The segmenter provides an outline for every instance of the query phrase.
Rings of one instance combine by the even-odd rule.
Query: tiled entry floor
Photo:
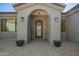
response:
[[[67,42],[67,41],[62,43],[61,47],[60,48],[58,47],[54,47],[54,45],[51,45],[47,42],[49,41],[41,40],[35,40],[28,44],[25,44],[25,45],[21,47],[17,47],[16,45],[16,41],[11,40],[13,41],[9,40],[0,40],[0,55],[4,55],[5,56],[9,55],[10,56],[70,56],[74,55],[75,57],[75,55],[79,56],[79,45],[71,42]]]

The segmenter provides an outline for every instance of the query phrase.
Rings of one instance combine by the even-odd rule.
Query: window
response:
[[[6,19],[1,19],[1,31],[6,31]]]
[[[5,32],[6,31],[16,31],[16,27],[15,22],[16,24],[15,20],[13,20],[1,19],[1,31]]]
[[[65,20],[61,20],[61,32],[65,32]]]

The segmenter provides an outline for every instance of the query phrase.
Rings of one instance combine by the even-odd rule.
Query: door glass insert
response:
[[[43,24],[42,26],[42,21],[36,21],[36,22],[35,26],[36,24],[35,29],[36,29],[35,32],[35,37],[40,38],[42,38],[42,28]]]

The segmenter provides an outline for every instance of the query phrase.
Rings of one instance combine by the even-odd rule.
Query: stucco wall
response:
[[[68,16],[68,21],[67,19],[68,26],[67,24],[68,28],[67,35],[68,33],[67,37],[68,35],[68,40],[78,43],[79,43],[79,11],[73,14]]]
[[[27,43],[28,38],[27,40],[27,30],[28,18],[32,11],[39,9],[45,10],[48,14],[49,18],[48,21],[49,19],[49,29],[48,38],[49,36],[48,41],[51,43],[53,43],[53,40],[61,40],[61,34],[60,30],[61,20],[61,11],[56,10],[55,8],[50,8],[45,6],[39,5],[35,5],[37,6],[31,6],[33,7],[26,8],[18,12],[17,17],[18,15],[17,20],[17,37],[18,41],[20,39],[25,39]],[[55,22],[54,18],[57,17],[58,17],[59,21],[57,22]],[[22,22],[20,21],[20,17],[24,17],[24,21]]]
[[[62,16],[61,19],[61,23],[63,21],[65,22],[61,25],[64,25],[64,29],[65,28],[63,32],[61,29],[61,39],[62,41],[66,41],[67,39],[67,19],[68,21],[66,14],[62,13],[61,16]],[[61,26],[61,28],[62,28],[62,27]]]
[[[67,39],[67,33],[65,32],[61,32],[61,39],[62,41],[66,41]]]
[[[9,39],[12,40],[10,39],[16,40],[17,38],[17,33],[15,32],[0,32],[0,39]]]

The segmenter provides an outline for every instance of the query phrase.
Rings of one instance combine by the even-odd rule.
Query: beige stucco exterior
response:
[[[61,36],[67,40],[72,41],[78,43],[79,43],[79,4],[77,5],[66,13],[62,13],[62,20],[65,20],[65,31],[64,35]],[[66,37],[63,37],[64,36]]]
[[[66,17],[68,17],[67,20],[67,24],[68,22],[67,27],[68,28],[67,31],[68,35],[67,33],[68,39],[68,40],[78,43],[79,43],[79,9],[78,11]]]
[[[79,5],[77,5],[77,6],[73,8],[69,11],[66,13],[62,13],[62,12],[64,8],[60,6],[53,4],[46,4],[38,3],[36,4],[26,4],[14,6],[14,7],[16,11],[17,12],[9,13],[3,13],[0,15],[0,19],[12,19],[16,19],[17,21],[17,32],[0,32],[0,38],[4,39],[2,38],[6,37],[5,38],[9,37],[8,38],[14,37],[12,38],[16,38],[16,40],[21,40],[21,39],[25,40],[26,44],[27,43],[29,39],[28,36],[29,36],[28,31],[28,20],[30,20],[29,16],[30,18],[30,16],[33,12],[34,11],[40,9],[40,10],[44,10],[47,14],[45,15],[48,15],[48,39],[47,39],[51,45],[53,42],[53,40],[63,40],[61,41],[66,40],[67,40],[79,43],[79,22],[78,24],[79,20]],[[61,32],[61,21],[65,20],[63,21],[65,21],[65,32]],[[58,18],[58,22],[55,21],[55,18]],[[25,18],[23,19],[25,20],[21,21],[21,17]],[[0,24],[1,24],[1,20],[0,20]],[[0,25],[0,29],[1,31],[1,27]],[[37,15],[39,14],[37,13],[36,13]],[[45,14],[43,13],[42,13],[43,15]],[[7,35],[8,33],[8,37]]]
[[[48,14],[49,18],[48,19],[49,27],[48,40],[52,45],[53,41],[54,40],[61,40],[61,32],[60,31],[61,27],[60,29],[61,21],[61,10],[63,10],[63,8],[60,8],[58,5],[59,9],[56,9],[54,5],[52,3],[52,8],[48,6],[50,6],[50,4],[47,4],[47,7],[45,3],[45,5],[43,4],[37,4],[39,5],[35,5],[31,7],[25,8],[21,10],[17,11],[17,40],[22,39],[23,39],[27,42],[28,39],[27,38],[28,33],[27,35],[27,30],[28,26],[27,28],[28,22],[28,18],[31,13],[35,10],[40,9],[45,10]],[[24,17],[25,20],[22,22],[20,21],[20,17]],[[55,22],[55,17],[59,18],[58,19],[58,22]],[[54,6],[54,7],[53,8],[53,6]]]

